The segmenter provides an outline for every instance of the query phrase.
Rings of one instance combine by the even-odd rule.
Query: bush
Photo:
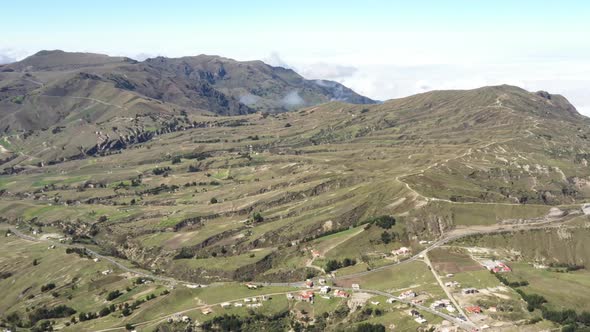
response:
[[[213,204],[219,203],[218,202],[217,198],[213,197],[210,199],[210,203]]]
[[[107,301],[111,301],[117,298],[123,294],[118,290],[114,290],[116,291],[112,291],[109,293],[108,294],[106,299]]]
[[[358,332],[385,332],[386,330],[384,325],[378,324],[364,323],[358,325],[355,331]]]
[[[77,311],[65,305],[59,305],[59,306],[49,309],[45,307],[38,308],[29,314],[29,319],[33,325],[37,322],[41,320],[55,318],[62,318],[67,317],[76,313]]]
[[[264,221],[264,219],[260,213],[259,212],[255,212],[252,216],[252,220],[256,223],[258,223]]]
[[[54,289],[57,286],[53,283],[48,283],[48,284],[41,286],[41,291],[44,292]]]

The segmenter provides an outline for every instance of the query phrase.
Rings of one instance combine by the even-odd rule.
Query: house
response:
[[[202,314],[207,315],[211,314],[213,311],[212,312],[211,308],[207,307],[205,309],[204,307],[201,311]]]
[[[451,313],[456,311],[456,310],[452,305],[448,305],[444,308],[449,312],[451,312]]]
[[[186,287],[188,288],[195,289],[200,287],[199,285],[193,284],[187,284]]]
[[[321,287],[320,288],[320,292],[321,294],[325,294],[329,293],[331,289],[330,288],[329,286],[323,286]]]
[[[390,304],[391,304],[395,302],[397,300],[394,298],[389,298],[385,301]]]
[[[318,250],[312,249],[311,252],[313,258],[317,258],[320,257],[320,252]]]
[[[307,279],[305,282],[305,286],[308,288],[312,288],[314,285],[313,281],[311,279]]]
[[[481,307],[477,306],[468,306],[464,309],[468,312],[471,313],[478,313],[478,314],[482,312],[482,311]]]
[[[232,305],[235,307],[243,307],[243,303],[237,302]]]
[[[374,305],[378,305],[381,303],[378,301],[371,301],[371,304]]]
[[[410,290],[406,291],[405,291],[400,294],[399,298],[404,299],[409,298],[413,298],[417,296],[417,295],[414,291]]]
[[[487,309],[491,312],[497,312],[497,307],[493,306],[492,306]]]
[[[348,298],[350,296],[347,292],[340,290],[335,290],[333,294],[336,297],[344,298]]]
[[[446,306],[450,305],[450,300],[446,299],[441,299],[443,300],[438,300],[433,302],[431,305],[431,307],[433,310],[445,308]]]
[[[416,310],[416,309],[412,309],[409,311],[409,315],[415,317],[420,317],[422,316],[419,311]]]
[[[101,260],[98,258],[94,258],[93,260],[94,262],[98,262]]]
[[[326,283],[326,279],[322,278],[319,278],[318,281],[320,285],[325,285]]]
[[[227,308],[231,306],[231,303],[227,302],[224,302],[219,305],[223,308]]]
[[[352,284],[352,289],[355,290],[360,290],[360,285],[355,283],[356,284]]]
[[[270,296],[264,295],[263,294],[260,298],[261,301],[268,301],[270,298]]]
[[[47,248],[49,249],[54,249],[57,247],[54,245],[52,245]]]
[[[289,293],[287,293],[286,296],[288,300],[293,300],[294,298],[293,294]]]
[[[392,251],[392,254],[398,256],[398,255],[402,255],[409,254],[411,252],[409,248],[405,247],[401,247],[401,248]]]
[[[504,272],[511,272],[511,268],[507,266],[504,262],[496,260],[486,260],[480,263],[484,266],[484,267],[490,271],[495,273]]]
[[[450,278],[454,276],[455,275],[451,273],[445,275],[447,276],[445,277]]]
[[[249,303],[252,302],[252,299],[250,298],[246,298],[243,300],[245,303]]]
[[[462,294],[465,295],[479,293],[479,291],[477,289],[473,288],[466,288],[462,289]]]
[[[314,297],[314,292],[312,291],[303,291],[297,295],[297,300],[306,302],[310,302],[313,303]]]
[[[190,317],[189,317],[185,315],[186,316],[182,316],[181,319],[182,322],[190,322],[191,318],[190,320]]]
[[[428,321],[425,318],[421,317],[417,317],[414,319],[417,323],[422,324],[426,323]]]
[[[113,271],[110,269],[106,270],[101,272],[102,275],[107,275],[112,273]]]
[[[450,282],[446,282],[445,285],[444,283],[445,287],[451,288],[455,287],[459,287],[461,285],[456,281],[452,281]]]
[[[246,287],[249,289],[256,289],[259,287],[256,284],[248,283],[247,282]]]

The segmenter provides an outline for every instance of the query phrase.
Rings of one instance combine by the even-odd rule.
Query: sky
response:
[[[486,85],[507,84],[517,85],[531,91],[544,90],[565,95],[580,112],[590,116],[590,1],[497,0],[493,1],[462,0],[430,1],[425,0],[403,1],[390,0],[340,1],[327,0],[269,1],[256,0],[242,1],[220,0],[114,1],[19,0],[3,3],[0,24],[0,64],[18,60],[43,49],[57,49],[123,55],[140,60],[159,55],[173,57],[203,54],[215,54],[239,60],[261,59],[269,64],[292,68],[307,78],[335,80],[370,98],[385,100],[437,89],[468,89]]]

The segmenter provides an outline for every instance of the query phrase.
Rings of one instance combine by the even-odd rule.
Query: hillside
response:
[[[270,66],[260,61],[242,62],[220,57],[202,55],[175,59],[159,57],[140,62],[127,58],[87,53],[71,53],[60,51],[41,51],[19,62],[0,66],[0,130],[7,133],[48,128],[54,126],[69,126],[74,120],[93,125],[115,119],[134,118],[143,125],[150,126],[166,120],[170,116],[179,116],[186,113],[231,115],[252,113],[257,111],[282,112],[335,100],[363,104],[375,102],[335,82],[306,80],[292,70]],[[156,119],[161,114],[164,119]]]
[[[179,115],[171,102],[155,103],[132,92],[115,94],[109,102],[134,115],[113,119],[107,105],[96,105],[84,113],[92,120],[83,125],[71,114],[68,121],[23,134],[6,134],[2,139],[2,160],[0,182],[0,209],[4,222],[32,234],[31,230],[66,236],[73,246],[82,245],[155,274],[186,282],[209,284],[248,280],[271,282],[300,281],[311,276],[325,276],[328,268],[337,270],[333,283],[346,286],[356,281],[380,290],[379,270],[398,262],[392,250],[405,246],[415,253],[425,248],[424,243],[469,233],[535,229],[567,223],[575,217],[585,218],[581,206],[590,199],[589,140],[590,120],[579,114],[564,97],[543,92],[529,92],[513,86],[496,86],[464,91],[435,91],[373,105],[360,105],[332,102],[283,113],[260,113],[225,116],[189,112]],[[405,266],[416,269],[419,280],[393,280],[396,284],[382,289],[404,289],[416,283],[435,298],[441,291],[425,266],[416,261]],[[178,64],[189,60],[151,59],[140,65],[168,72],[178,72]],[[231,81],[215,83],[220,92],[228,95],[240,87]],[[113,139],[113,133],[124,127],[145,129],[122,138]],[[111,91],[112,86],[101,79],[91,79],[95,91]],[[146,121],[156,113],[162,116],[153,124]],[[168,115],[166,127],[157,121]],[[84,140],[90,133],[102,138]],[[101,126],[100,133],[94,132],[94,124]],[[317,257],[310,255],[311,249],[319,251]],[[74,106],[87,107],[84,100]],[[524,310],[521,319],[531,318]],[[112,327],[108,320],[96,320]],[[379,216],[394,216],[392,221]]]

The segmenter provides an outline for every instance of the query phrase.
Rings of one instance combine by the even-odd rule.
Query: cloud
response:
[[[287,69],[293,69],[293,68],[283,61],[278,52],[272,52],[268,57],[263,60],[266,63],[272,66],[277,67],[281,67]]]
[[[239,101],[241,103],[250,106],[256,104],[260,98],[261,97],[251,94],[248,94],[240,96]]]
[[[17,60],[14,58],[4,54],[0,54],[0,64],[5,64],[14,62]]]
[[[296,68],[300,70],[297,72],[306,78],[311,79],[337,80],[340,80],[353,75],[358,71],[358,68],[351,66],[327,63],[322,62],[314,63],[313,64],[305,65]]]
[[[298,91],[296,90],[292,90],[294,91],[289,92],[286,96],[282,98],[281,102],[286,106],[291,107],[300,105],[304,103],[304,100],[300,97]]]

